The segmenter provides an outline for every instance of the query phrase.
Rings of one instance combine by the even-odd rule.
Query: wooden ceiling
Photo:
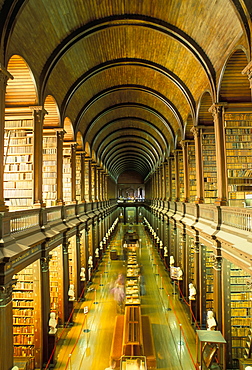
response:
[[[124,170],[136,170],[145,179],[171,151],[177,147],[182,139],[187,139],[185,125],[197,125],[197,114],[203,93],[208,92],[211,104],[218,101],[218,89],[227,61],[237,48],[242,49],[242,57],[233,59],[228,65],[231,77],[235,72],[239,84],[235,93],[239,95],[239,86],[248,83],[248,78],[240,73],[250,61],[250,41],[252,5],[243,0],[60,0],[0,0],[2,63],[7,67],[9,59],[14,55],[20,55],[27,63],[33,75],[37,93],[36,104],[43,105],[49,95],[53,97],[58,106],[62,128],[66,117],[72,122],[76,141],[82,135],[83,143],[88,142],[98,161],[111,175],[115,180]],[[220,97],[225,99],[225,86]],[[250,93],[241,95],[250,100]],[[50,117],[47,117],[47,125],[50,125]],[[224,85],[228,86],[227,76]],[[208,107],[204,106],[206,113]]]

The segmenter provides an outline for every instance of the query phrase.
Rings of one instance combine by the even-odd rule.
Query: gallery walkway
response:
[[[111,283],[114,282],[119,273],[125,273],[124,260],[110,260],[109,249],[117,244],[118,253],[122,255],[121,241],[128,225],[119,225],[118,229],[99,265],[98,269],[94,275],[90,286],[91,290],[86,293],[85,301],[75,302],[73,318],[74,325],[67,328],[58,330],[58,343],[54,357],[56,361],[55,369],[84,370],[103,370],[109,366],[111,345],[117,312],[117,306],[110,291]],[[157,361],[157,369],[164,370],[195,370],[196,349],[195,340],[195,332],[191,324],[185,309],[186,305],[179,300],[177,291],[174,295],[174,289],[164,265],[142,225],[134,225],[141,241],[139,251],[139,261],[142,266],[146,285],[146,294],[141,297],[141,313],[149,316],[151,324]],[[89,312],[84,315],[84,310]]]

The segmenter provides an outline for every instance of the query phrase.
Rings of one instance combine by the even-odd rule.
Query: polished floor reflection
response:
[[[110,260],[110,250],[116,246],[118,253],[122,256],[121,241],[128,225],[119,225],[118,230],[108,249],[104,255],[94,276],[91,284],[83,302],[76,302],[74,307],[73,326],[58,331],[59,338],[55,355],[56,364],[54,369],[87,370],[104,370],[110,365],[110,353],[116,315],[120,314],[119,309],[111,292],[111,285],[115,280],[119,273],[125,274],[126,268],[123,259],[115,260]],[[145,282],[146,294],[141,297],[141,315],[148,315],[150,319],[157,362],[157,369],[164,370],[188,370],[195,369],[196,352],[195,341],[195,332],[192,326],[184,303],[180,301],[161,260],[144,229],[143,225],[134,225],[141,240],[141,247],[138,252],[139,263],[143,266],[143,274]]]

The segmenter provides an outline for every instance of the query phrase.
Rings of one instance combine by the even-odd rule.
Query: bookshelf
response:
[[[4,137],[4,197],[6,205],[10,207],[10,210],[32,207],[33,203],[33,146],[34,142],[33,133],[33,119],[27,119],[25,120],[5,120]]]
[[[196,180],[196,162],[195,151],[195,147],[194,143],[190,143],[188,146],[188,163],[189,183],[189,202],[194,202],[196,198],[197,193],[196,192],[197,187]]]
[[[189,237],[188,240],[188,282],[191,283],[195,284],[194,269],[194,265],[195,265],[194,261],[195,257],[194,246],[193,238]]]
[[[40,319],[41,315],[40,310],[41,306],[38,292],[40,292],[39,262],[35,262],[18,273],[14,277],[17,281],[17,282],[13,289],[13,297],[12,301],[13,313],[13,335],[14,357],[24,357],[28,361],[27,366],[29,366],[29,370],[32,370],[36,368],[40,368],[40,355],[41,329],[39,326],[41,321]]]
[[[63,264],[62,249],[62,245],[60,245],[55,248],[49,253],[50,257],[49,268],[49,272],[50,294],[50,311],[55,312],[58,319],[58,324],[60,325],[64,322],[63,309],[63,272],[62,268]]]
[[[171,164],[171,170],[172,182],[171,180],[172,190],[171,194],[172,196],[172,200],[175,200],[176,198],[176,184],[175,167],[175,160],[173,155],[171,158],[170,166]]]
[[[77,151],[76,156],[76,197],[77,203],[80,203],[82,199],[81,198],[81,162],[82,158],[80,153],[79,155]]]
[[[76,246],[76,237],[75,235],[71,237],[70,237],[68,241],[69,242],[68,249],[69,269],[69,284],[73,284],[74,286],[74,291],[76,295],[77,293],[77,269],[76,271],[77,265]]]
[[[216,160],[215,137],[214,133],[203,132],[202,135],[202,149],[203,167],[204,189],[204,201],[206,204],[210,204],[214,203],[217,196],[217,175]]]
[[[183,158],[183,152],[179,151],[178,156],[178,160],[179,178],[179,190],[180,198],[181,202],[183,200],[185,196],[184,191],[184,175]]]
[[[214,255],[213,251],[205,246],[206,245],[201,244],[202,262],[201,288],[202,294],[202,313],[203,311],[202,318],[203,324],[206,324],[206,321],[207,311],[212,310],[210,311],[214,310],[213,304],[213,300],[214,278],[213,274],[214,262]]]
[[[64,142],[63,151],[63,199],[66,204],[67,204],[71,203],[72,199],[72,194],[71,183],[72,179],[71,168],[71,146],[68,144],[67,146]]]
[[[56,205],[57,197],[57,135],[56,131],[43,130],[43,185],[42,189],[43,193],[43,200],[47,207]]]
[[[251,330],[252,322],[251,318],[252,310],[252,301],[251,276],[240,268],[231,263],[229,271],[230,271],[230,280],[231,314],[231,327],[232,349],[232,358],[235,359],[246,357],[248,348],[247,343]]]
[[[225,113],[225,127],[226,149],[227,172],[228,184],[228,192],[229,204],[232,206],[243,206],[243,202],[248,194],[252,194],[252,118],[252,114],[240,114],[236,113],[230,114]]]
[[[88,158],[86,156],[85,159],[85,165],[84,170],[85,174],[84,179],[85,198],[85,201],[88,202],[89,202],[90,198],[89,180],[90,170],[90,162]]]

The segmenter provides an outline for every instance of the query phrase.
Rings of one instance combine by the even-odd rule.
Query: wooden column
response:
[[[91,162],[91,201],[94,202],[96,201],[96,190],[97,186],[96,185],[96,164],[93,162]]]
[[[162,198],[162,169],[161,164],[158,169],[158,173],[157,171],[158,177],[157,181],[158,193],[158,199],[161,200]]]
[[[223,308],[222,301],[223,294],[222,287],[222,259],[220,247],[220,242],[216,240],[217,246],[214,257],[213,279],[214,286],[213,289],[213,307],[217,322],[219,327],[216,329],[222,331],[222,315],[224,307]]]
[[[194,136],[195,143],[195,147],[196,167],[196,176],[197,188],[196,199],[195,203],[203,203],[204,201],[204,192],[203,171],[202,151],[201,140],[201,132],[198,127],[193,127],[191,130]]]
[[[101,167],[100,169],[97,165],[97,189],[96,200],[99,201],[101,200]]]
[[[188,161],[188,142],[184,140],[183,139],[180,143],[182,148],[183,156],[183,161],[184,179],[184,197],[183,201],[186,202],[190,201],[189,200],[189,180]]]
[[[223,114],[224,112],[224,104],[213,104],[209,110],[212,113],[214,121],[216,148],[216,155],[217,177],[217,193],[218,197],[215,202],[215,204],[220,205],[227,205],[228,196],[227,183],[227,173],[226,156],[225,133]]]
[[[76,148],[77,144],[75,143],[71,145],[71,175],[72,179],[71,194],[71,201],[74,203],[76,203]]]
[[[5,116],[5,99],[6,87],[8,79],[13,79],[13,77],[0,63],[0,158],[4,158],[4,138]],[[4,199],[3,184],[4,172],[4,168],[2,164],[0,167],[0,211],[2,212],[7,210],[8,208],[5,204]]]
[[[167,192],[166,185],[166,174],[167,162],[164,162],[162,166],[162,175],[163,181],[162,185],[163,187],[163,191],[162,196],[163,200],[166,200],[166,190]]]
[[[48,333],[49,329],[48,323],[50,315],[50,291],[49,268],[49,257],[45,257],[47,258],[41,258],[40,260],[41,274],[41,288],[42,296],[43,308],[41,311],[42,315],[41,320],[41,325],[43,336],[43,347],[42,345],[43,350],[42,357],[43,363],[47,363],[49,359],[51,354],[49,346],[49,337]]]
[[[179,170],[179,150],[174,150],[174,156],[175,174],[175,202],[178,202],[180,199],[180,187]]]
[[[81,155],[81,202],[85,202],[85,154],[83,153],[79,154]]]
[[[13,363],[13,325],[12,302],[12,286],[14,282],[11,281],[0,286],[0,335],[1,340],[0,351],[0,370],[12,369]]]
[[[168,159],[168,166],[167,171],[168,169],[167,173],[168,177],[168,200],[171,201],[172,197],[172,165],[173,157],[170,156]]]
[[[43,205],[43,197],[42,190],[43,180],[42,176],[43,172],[43,124],[44,116],[46,113],[42,106],[33,106],[29,108],[33,111],[34,133],[34,145],[33,168],[34,179],[33,184],[33,200],[34,206],[39,206],[39,207]]]
[[[62,291],[63,297],[63,304],[64,310],[63,315],[64,323],[68,322],[69,315],[71,311],[71,303],[73,302],[69,302],[68,292],[69,288],[70,281],[69,280],[69,261],[68,250],[69,242],[66,236],[64,236],[64,239],[62,244],[63,250],[63,293]]]
[[[63,131],[62,129],[57,131],[57,203],[58,205],[62,205],[64,203],[63,200],[63,145],[64,129]]]
[[[197,321],[201,320],[201,314],[202,300],[202,296],[200,293],[200,273],[201,269],[200,252],[200,244],[198,240],[196,239],[194,242],[194,283],[197,293],[196,297],[195,312],[195,317]]]
[[[91,159],[86,153],[85,158],[85,198],[86,202],[92,202],[92,189],[91,172]]]

